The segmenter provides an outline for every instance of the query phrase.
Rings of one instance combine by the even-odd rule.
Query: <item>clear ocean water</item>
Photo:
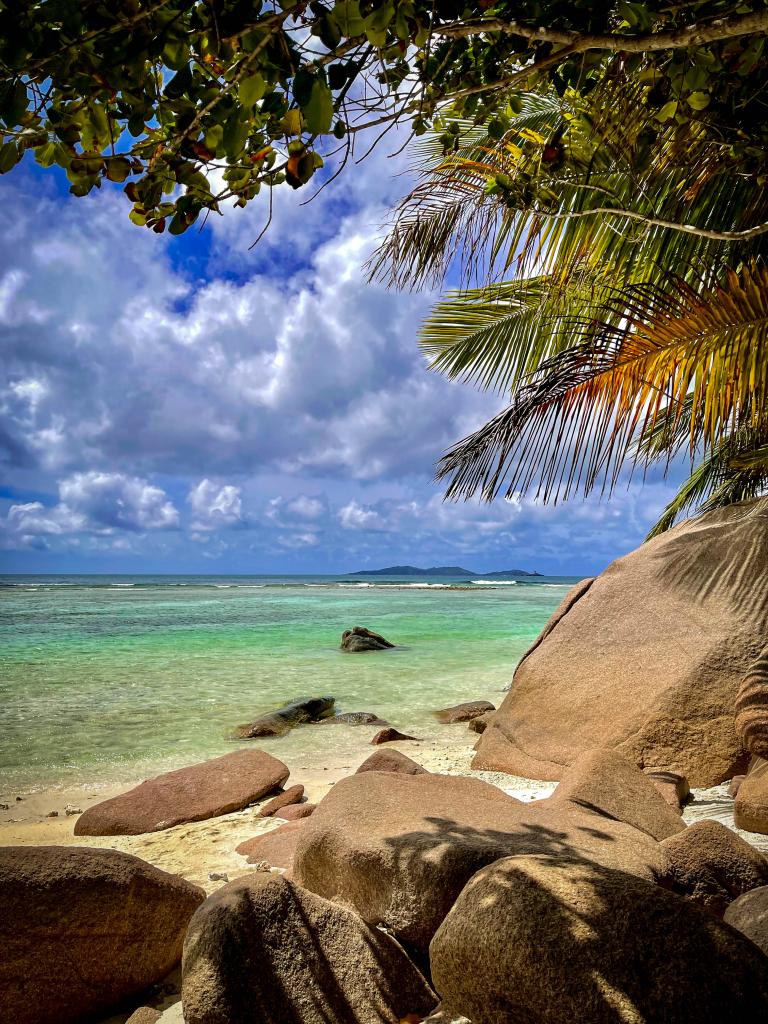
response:
[[[298,697],[329,694],[335,696],[338,711],[372,710],[402,730],[429,739],[448,727],[435,724],[433,710],[474,697],[499,703],[516,663],[576,579],[543,576],[507,585],[440,578],[351,580],[343,577],[197,576],[0,576],[0,788],[29,788],[103,780],[121,782],[232,750],[231,729]],[[286,737],[257,742],[279,756],[314,767],[359,748],[362,730],[341,725],[300,727]],[[358,623],[380,632],[399,646],[393,651],[351,655],[338,650],[341,631]]]

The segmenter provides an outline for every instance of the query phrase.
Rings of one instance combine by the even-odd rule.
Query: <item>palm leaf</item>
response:
[[[593,319],[574,326],[581,339],[541,364],[535,374],[519,389],[511,406],[449,451],[439,463],[438,479],[448,480],[447,497],[469,497],[479,492],[489,501],[506,485],[506,497],[534,489],[537,496],[556,501],[578,490],[586,494],[602,481],[603,488],[612,489],[624,464],[638,453],[636,441],[662,421],[681,445],[685,436],[692,456],[698,443],[708,451],[736,427],[764,422],[768,389],[768,270],[746,266],[738,275],[731,272],[715,290],[699,294],[679,279],[674,291],[635,286],[616,294],[607,309],[612,315],[619,309],[625,321]],[[679,427],[687,413],[686,434]]]

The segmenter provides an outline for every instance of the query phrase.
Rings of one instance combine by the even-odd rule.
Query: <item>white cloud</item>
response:
[[[338,519],[344,529],[368,531],[380,531],[386,529],[385,519],[372,508],[362,506],[353,500],[339,510]]]
[[[162,489],[152,485],[146,480],[117,473],[91,472],[78,473],[62,481],[59,486],[59,493],[62,506],[86,517],[91,523],[110,529],[117,528],[134,531],[178,528],[179,524],[179,513]]]
[[[242,524],[243,520],[242,500],[240,488],[230,485],[219,485],[206,478],[190,489],[187,500],[191,507],[194,519],[191,526],[192,530],[208,531]]]

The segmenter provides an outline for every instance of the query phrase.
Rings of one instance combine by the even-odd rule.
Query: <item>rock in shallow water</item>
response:
[[[188,921],[205,897],[204,891],[131,855],[115,851],[70,847],[0,847],[0,991],[2,995],[2,1019],[15,1024],[78,1024],[162,979],[178,962]]]
[[[411,736],[402,733],[392,727],[388,727],[379,731],[370,741],[372,745],[379,745],[385,743],[399,741],[418,741],[416,737]]]
[[[379,634],[360,626],[355,626],[343,632],[340,646],[343,651],[352,653],[390,649],[396,646]]]
[[[289,770],[282,762],[261,750],[246,749],[162,775],[144,782],[130,791],[90,807],[79,818],[74,829],[75,835],[134,835],[164,830],[184,822],[198,821],[242,809],[283,784],[288,777]]]
[[[308,698],[288,704],[274,712],[261,716],[253,722],[238,726],[234,734],[235,738],[245,739],[285,735],[293,728],[301,724],[320,721],[326,716],[332,713],[336,698],[326,697]]]
[[[184,945],[182,1000],[186,1024],[387,1024],[396,1024],[409,1014],[424,1017],[438,1002],[430,987],[393,938],[368,926],[352,911],[333,904],[276,875],[260,874],[232,882],[209,898],[192,918]]]
[[[517,856],[500,860],[477,873],[463,891],[430,944],[430,961],[434,985],[445,1002],[477,1024],[510,1024],[513,1020],[542,1024],[663,1024],[739,1024],[768,1018],[768,960],[738,932],[674,894],[626,872],[575,858]]]

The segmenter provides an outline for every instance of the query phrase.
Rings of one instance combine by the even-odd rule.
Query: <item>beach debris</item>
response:
[[[60,813],[56,810],[50,810],[46,815],[47,818],[51,818],[58,817]]]
[[[66,816],[71,816],[81,814],[83,813],[82,809],[71,804],[67,804],[65,807],[64,812]]]
[[[118,1001],[134,995],[165,978],[180,959],[184,934],[192,914],[205,898],[205,891],[132,855],[113,850],[55,846],[33,847],[0,847],[0,904],[2,908],[3,955],[0,959],[0,985],[3,1020],[44,1024],[75,1024],[104,1016]]]
[[[462,703],[435,712],[435,717],[443,724],[452,724],[466,722],[496,710],[492,703],[482,700]]]
[[[402,733],[392,727],[388,727],[377,732],[370,742],[375,745],[396,741],[413,741],[420,742],[418,738]]]
[[[744,934],[768,956],[768,886],[761,886],[739,897],[731,903],[725,912],[724,918],[725,922]]]
[[[304,827],[310,819],[306,818],[288,822],[275,829],[241,842],[236,848],[237,853],[247,858],[248,863],[256,865],[265,863],[269,866],[290,871],[293,865],[293,861],[297,846]]]
[[[356,774],[369,771],[397,773],[410,775],[423,774],[429,774],[426,769],[396,749],[392,748],[378,750],[369,756],[356,770]]]
[[[0,810],[8,810],[10,809],[10,805],[6,803],[0,803]]]
[[[748,1022],[768,1019],[768,976],[765,957],[747,938],[652,881],[578,856],[538,856],[531,854],[501,859],[477,872],[458,898],[430,944],[431,978],[448,1006],[475,1021],[499,1022],[517,1019],[547,1024],[586,1022],[593,1024],[629,1024],[633,1022]],[[514,993],[514,1013],[509,1014],[510,993]]]
[[[345,652],[354,653],[372,651],[377,651],[394,648],[396,646],[381,635],[361,626],[355,626],[350,629],[343,631],[340,647]]]
[[[23,797],[20,796],[16,796],[15,799],[16,802],[21,802],[23,801]]]
[[[239,810],[255,802],[282,785],[288,777],[290,771],[282,762],[263,751],[250,747],[150,779],[125,793],[90,807],[79,817],[74,829],[75,835],[133,835],[159,831],[183,823],[203,820]]]
[[[299,802],[303,798],[304,792],[304,785],[297,784],[281,792],[265,804],[258,812],[258,817],[266,817],[273,816],[279,809]]]
[[[316,805],[308,802],[297,803],[285,806],[276,812],[275,817],[290,821],[298,820],[309,817],[316,809]]]
[[[495,711],[487,711],[480,715],[469,720],[468,725],[468,730],[478,734],[482,734],[488,726]]]
[[[394,938],[364,922],[355,912],[308,891],[277,874],[251,873],[214,892],[192,917],[184,946],[182,996],[186,1024],[208,1024],[213,1021],[243,1022],[257,1020],[263,1024],[332,1021],[338,1024],[370,1024],[374,1021],[397,1021],[416,1010],[421,1020],[437,1004],[437,998],[420,972]],[[297,970],[297,965],[306,965],[310,950],[312,969]]]
[[[757,756],[739,786],[734,805],[734,821],[737,827],[749,831],[762,834],[768,834],[768,761]]]
[[[292,702],[271,713],[262,716],[248,724],[238,726],[234,734],[235,738],[256,738],[266,736],[282,736],[298,725],[317,721],[333,713],[335,698],[330,696],[306,698]]]
[[[210,872],[207,878],[211,881],[218,881],[229,882],[229,878],[227,874],[222,872]]]
[[[370,725],[376,725],[385,726],[389,724],[375,713],[359,711],[357,712],[351,712],[341,713],[329,716],[320,720],[319,724],[346,724],[351,726]]]
[[[731,829],[716,820],[699,820],[677,835],[665,840],[661,844],[667,854],[668,862],[663,881],[665,886],[718,917],[722,917],[730,903],[737,897],[753,889],[768,885],[768,859]]]

